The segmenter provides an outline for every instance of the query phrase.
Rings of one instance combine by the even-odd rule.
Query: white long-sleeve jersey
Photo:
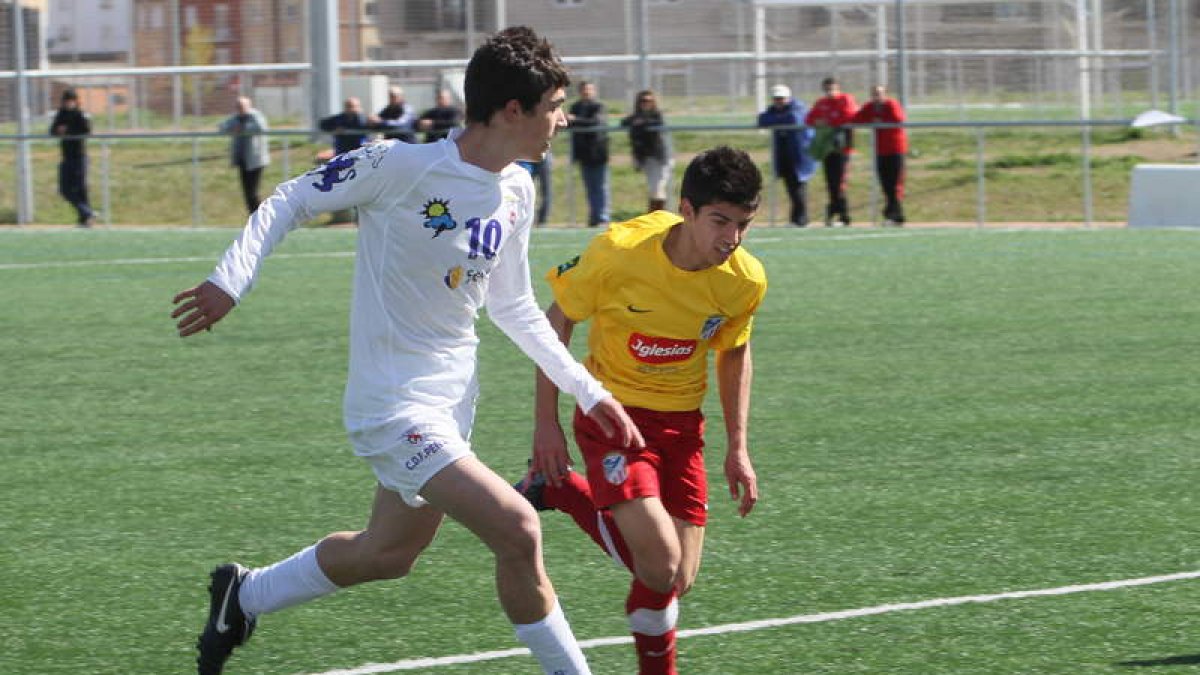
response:
[[[564,391],[573,394],[585,412],[610,394],[577,362],[559,340],[534,299],[526,254],[533,215],[534,187],[527,171],[511,164],[498,174],[463,161],[453,139],[417,146],[388,140],[339,156],[319,168],[283,184],[254,212],[238,239],[228,248],[209,280],[239,301],[254,283],[264,259],[291,229],[320,213],[357,207],[359,224],[350,325],[349,374],[343,403],[346,428],[352,432],[382,424],[421,408],[451,408],[474,394],[477,338],[474,325],[480,308],[487,304],[490,319]]]

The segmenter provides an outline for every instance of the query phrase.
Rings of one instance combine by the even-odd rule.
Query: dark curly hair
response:
[[[545,92],[553,88],[569,86],[570,82],[566,69],[550,43],[527,26],[517,26],[504,29],[490,38],[475,51],[467,67],[464,83],[467,121],[487,124],[494,113],[504,108],[508,101],[516,99],[526,113],[532,112]]]
[[[689,163],[682,180],[681,197],[687,200],[697,212],[702,206],[717,202],[724,202],[752,209],[758,209],[762,187],[762,174],[754,162],[746,152],[723,145],[700,153]]]

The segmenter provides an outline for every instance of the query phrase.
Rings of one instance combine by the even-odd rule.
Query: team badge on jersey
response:
[[[561,276],[566,272],[578,265],[581,256],[575,256],[574,258],[557,266],[556,271],[557,276]]]
[[[603,458],[602,463],[605,478],[610,484],[619,485],[625,482],[628,476],[627,474],[626,459],[624,455],[620,453],[610,453]]]
[[[457,228],[457,223],[453,218],[449,209],[449,200],[432,198],[422,207],[421,214],[425,219],[424,227],[435,230],[433,235],[434,239],[443,232]]]
[[[707,340],[712,338],[728,318],[722,315],[712,315],[705,320],[701,332],[701,339]]]

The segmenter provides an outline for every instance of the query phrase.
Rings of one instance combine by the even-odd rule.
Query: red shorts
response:
[[[640,449],[621,448],[606,437],[598,425],[576,408],[574,423],[575,436],[585,462],[587,476],[595,505],[601,509],[639,497],[659,497],[670,515],[695,525],[704,527],[707,517],[707,482],[703,452],[704,416],[699,410],[680,412],[664,412],[630,407],[626,410],[643,435],[647,447]]]

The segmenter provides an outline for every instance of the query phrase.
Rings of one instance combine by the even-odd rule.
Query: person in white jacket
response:
[[[526,248],[534,214],[534,189],[528,173],[513,161],[541,158],[556,131],[567,124],[561,108],[569,78],[551,45],[526,27],[501,30],[474,53],[465,75],[468,125],[449,139],[419,146],[391,140],[365,146],[284,184],[259,207],[206,281],[175,296],[173,314],[181,337],[211,329],[248,292],[266,256],[289,230],[321,212],[356,207],[360,215],[350,326],[350,359],[343,418],[354,450],[371,464],[379,484],[366,530],[334,533],[277,564],[251,570],[233,562],[218,566],[211,575],[209,620],[199,640],[199,673],[220,673],[232,650],[249,638],[258,617],[363,582],[404,577],[448,514],[478,536],[494,555],[499,603],[546,673],[590,672],[543,567],[540,529],[535,509],[474,455],[469,439],[477,393],[475,320],[480,307],[562,389],[574,395],[581,409],[624,446],[642,447],[642,437],[622,406],[567,352],[537,305],[530,282]]]
[[[231,135],[230,146],[230,154],[231,164],[239,169],[239,177],[247,210],[252,214],[260,202],[258,190],[263,170],[270,162],[269,144],[268,137],[262,133],[270,129],[266,117],[258,110],[254,108],[250,99],[244,96],[238,96],[235,102],[235,113],[223,121],[218,127],[219,132]]]

